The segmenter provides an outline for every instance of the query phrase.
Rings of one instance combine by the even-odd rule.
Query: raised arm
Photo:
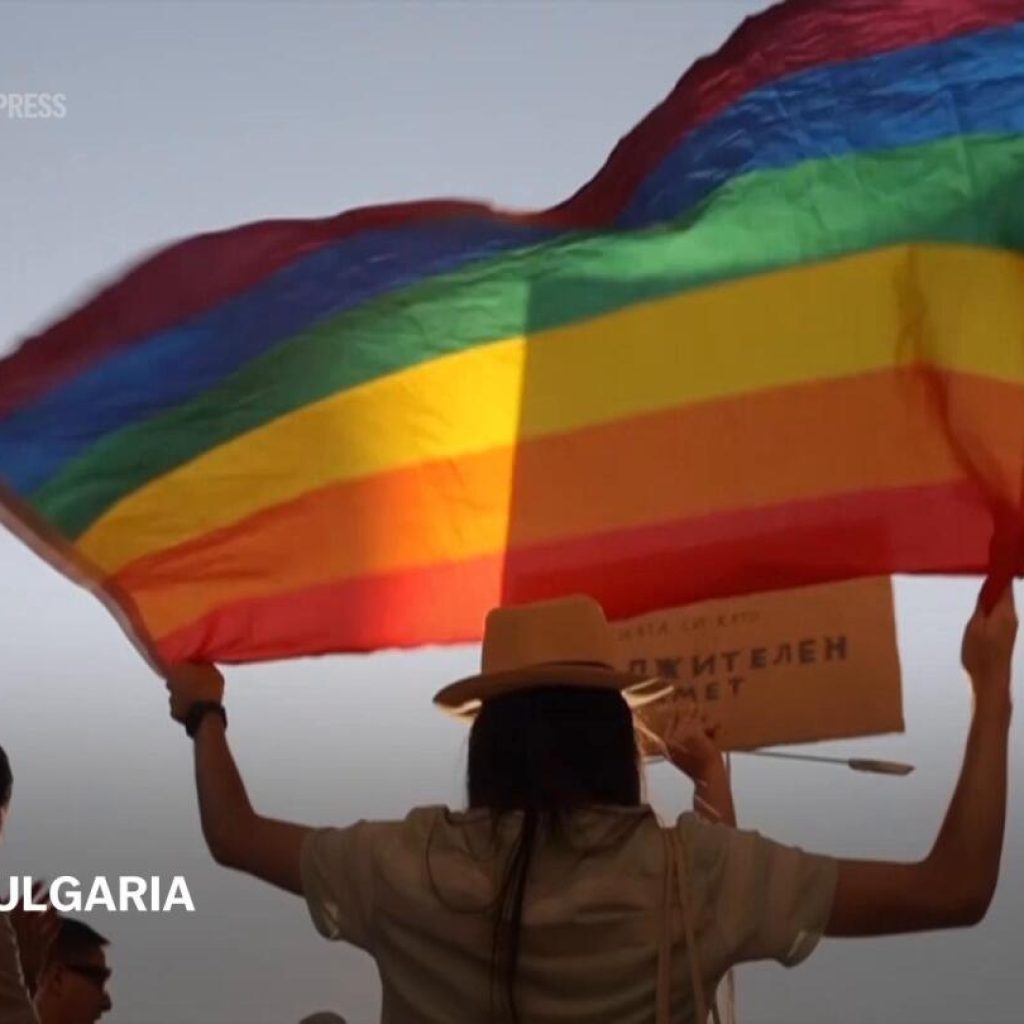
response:
[[[691,779],[694,785],[693,808],[698,815],[710,821],[736,827],[736,815],[731,785],[724,758],[715,741],[717,726],[691,702],[679,703],[671,713],[663,740],[665,756],[681,771]]]
[[[309,828],[260,816],[254,811],[228,744],[224,721],[217,713],[211,712],[202,715],[194,736],[194,758],[196,783],[203,834],[212,855],[218,863],[245,872],[296,894],[301,894],[300,855]],[[182,665],[168,671],[167,679],[172,718],[184,724],[192,709],[201,704],[221,705],[225,681],[213,665]]]
[[[979,608],[966,627],[962,650],[963,664],[970,677],[974,694],[974,709],[961,773],[945,818],[931,852],[923,861],[913,864],[840,861],[835,899],[826,934],[833,936],[866,936],[966,926],[980,922],[990,905],[998,878],[1006,814],[1008,738],[1011,716],[1011,658],[1018,626],[1011,587],[988,616]]]

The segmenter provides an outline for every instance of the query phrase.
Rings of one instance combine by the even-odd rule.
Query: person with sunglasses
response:
[[[42,974],[35,1002],[40,1024],[93,1024],[112,1008],[112,1001],[106,987],[111,974],[106,955],[108,940],[87,924],[78,920],[64,917],[60,919],[60,928],[51,948],[47,964]]]

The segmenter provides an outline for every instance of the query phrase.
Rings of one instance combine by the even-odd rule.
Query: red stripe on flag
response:
[[[992,517],[976,490],[962,483],[858,494],[721,515],[528,548],[455,563],[342,582],[231,604],[158,641],[160,654],[171,663],[191,659],[235,662],[278,659],[298,655],[476,641],[480,638],[486,612],[497,603],[517,603],[582,592],[599,599],[612,619],[718,597],[796,587],[834,580],[895,573],[982,574],[987,567]]]

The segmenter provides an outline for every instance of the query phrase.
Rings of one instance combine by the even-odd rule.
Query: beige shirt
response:
[[[414,809],[405,820],[313,831],[302,850],[303,888],[315,926],[326,938],[347,940],[375,958],[383,984],[383,1024],[444,1024],[490,1020],[492,925],[489,914],[510,845],[519,830],[518,814],[504,819],[495,835],[488,812],[452,812],[440,806]],[[516,994],[522,1021],[534,1024],[590,1020],[622,1024],[650,1024],[655,1020],[656,964],[664,891],[665,844],[651,808],[608,808],[577,812],[564,835],[550,838],[535,854],[527,884]],[[757,834],[709,824],[689,813],[677,821],[688,854],[700,968],[709,994],[732,964],[770,958],[792,967],[810,953],[825,928],[831,908],[837,873],[835,861],[773,843]],[[673,900],[673,1021],[693,1020],[693,998],[678,900]]]

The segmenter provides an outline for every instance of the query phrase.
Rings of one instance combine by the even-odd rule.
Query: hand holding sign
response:
[[[708,711],[702,709],[692,701],[677,698],[665,702],[659,714],[655,731],[651,734],[663,755],[695,782],[705,777],[709,771],[721,763],[722,756],[715,740],[721,726],[712,719]]]
[[[649,757],[664,756],[663,742],[673,709],[680,704],[696,706],[719,726],[713,737],[723,750],[752,750],[764,746],[903,731],[902,698],[891,585],[888,579],[866,579],[708,602],[616,623],[620,665],[643,675],[657,675],[674,685],[674,694],[637,712],[642,753]]]

